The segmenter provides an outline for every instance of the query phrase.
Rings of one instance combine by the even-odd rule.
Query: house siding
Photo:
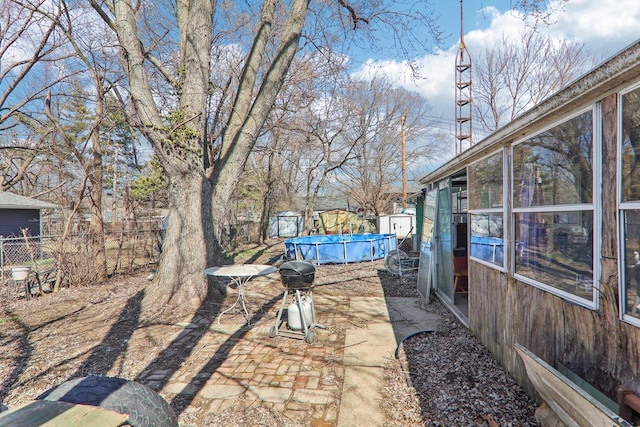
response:
[[[563,365],[611,397],[615,396],[616,387],[621,384],[640,395],[640,387],[637,380],[640,375],[640,329],[621,321],[618,306],[618,252],[616,220],[616,204],[617,96],[613,94],[599,101],[603,104],[603,162],[602,199],[598,202],[602,210],[602,241],[601,252],[602,278],[600,282],[600,303],[597,310],[592,310],[576,304],[572,304],[553,294],[521,282],[509,275],[471,260],[469,274],[473,279],[469,287],[469,327],[479,339],[529,392],[534,394],[521,361],[514,351],[513,343],[519,343],[553,366]]]
[[[28,229],[30,235],[40,235],[40,219],[39,210],[35,209],[0,209],[0,236],[9,237],[16,236],[14,237],[22,236],[22,232],[21,229]]]

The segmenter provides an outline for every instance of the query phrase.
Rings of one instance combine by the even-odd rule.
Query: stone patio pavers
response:
[[[358,426],[365,419],[368,426],[384,425],[384,416],[378,406],[384,364],[392,357],[397,344],[384,297],[360,297],[340,298],[330,295],[324,296],[320,288],[313,293],[319,322],[328,329],[316,329],[315,343],[308,344],[301,340],[280,336],[271,339],[267,332],[274,323],[279,303],[272,305],[255,324],[246,326],[242,315],[225,315],[221,325],[209,319],[188,320],[180,324],[180,328],[172,338],[193,347],[192,355],[174,373],[164,369],[151,369],[140,376],[139,381],[159,391],[169,401],[185,397],[191,403],[183,410],[195,419],[204,418],[208,413],[222,411],[234,405],[258,404],[273,408],[296,423],[311,419],[314,426]],[[273,298],[265,288],[254,288],[257,292],[252,295],[249,287],[247,294],[251,302]],[[394,299],[392,311],[396,316],[403,299]],[[249,310],[257,310],[254,304]]]
[[[277,410],[293,420],[309,419],[309,414],[320,425],[335,425],[336,421],[344,371],[341,365],[344,335],[332,328],[325,330],[316,329],[316,341],[312,344],[281,336],[274,338],[268,337],[268,329],[274,324],[277,306],[272,306],[270,311],[256,324],[246,326],[240,316],[225,316],[221,324],[204,319],[186,320],[178,325],[180,329],[173,336],[171,341],[193,346],[192,357],[185,361],[176,372],[151,369],[140,376],[139,381],[157,389],[169,401],[180,396],[190,399],[193,403],[186,410],[191,414],[206,415],[200,412],[221,411],[233,404],[252,402],[274,406]],[[334,312],[326,319],[340,317],[338,312]]]

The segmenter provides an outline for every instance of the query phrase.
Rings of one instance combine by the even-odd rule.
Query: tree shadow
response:
[[[66,377],[65,381],[87,376],[103,376],[113,372],[115,367],[127,352],[129,341],[137,330],[148,325],[142,323],[142,308],[145,289],[128,298],[104,338],[90,349],[72,359],[84,359],[77,369]],[[224,296],[215,285],[209,284],[206,297],[198,309],[190,318],[193,327],[186,327],[164,348],[160,352],[156,358],[141,369],[133,381],[144,383],[145,375],[151,371],[162,370],[163,374],[159,382],[154,380],[154,389],[161,390],[192,355],[198,344],[209,331],[212,324],[221,310],[221,301]],[[178,415],[187,408],[206,381],[228,357],[233,348],[239,343],[266,314],[271,307],[281,299],[281,294],[265,302],[261,307],[249,320],[250,324],[242,326],[222,343],[216,352],[200,371],[190,376],[189,389],[198,389],[193,395],[177,394],[170,403]],[[33,331],[82,312],[87,307],[83,307],[70,313],[43,324],[32,327],[15,319],[20,332],[11,336],[0,335],[0,339],[7,343],[18,341],[15,345],[19,346],[20,356],[15,360],[12,372],[4,379],[0,393],[0,402],[6,398],[28,366],[34,350],[30,342],[30,335]],[[120,366],[116,372],[122,372],[124,367]],[[5,316],[12,316],[11,312],[5,312]],[[44,376],[53,368],[40,374]]]
[[[242,263],[249,264],[253,263],[259,259],[265,254],[270,252],[271,248],[278,245],[282,245],[282,241],[278,241],[267,245],[258,245],[254,246],[262,248]],[[284,259],[284,249],[281,254],[272,257],[268,259],[267,264],[272,265],[277,263]],[[229,259],[234,259],[239,253],[234,253],[229,255]]]
[[[91,354],[68,379],[90,375],[106,375],[113,367],[121,355],[126,353],[129,340],[139,326],[142,307],[142,301],[146,291],[143,289],[128,299],[118,318],[114,323],[105,337],[93,350]]]
[[[218,290],[217,286],[211,284],[217,281],[212,280],[207,290],[207,295],[197,310],[191,317],[189,321],[168,346],[161,351],[133,380],[143,383],[151,371],[162,371],[161,378],[154,378],[153,389],[160,390],[165,387],[173,376],[192,355],[205,335],[211,332],[210,327],[221,311],[220,296],[225,297]],[[248,320],[248,324],[242,326],[222,343],[217,351],[199,372],[192,375],[189,383],[186,387],[189,391],[189,395],[179,392],[169,403],[177,414],[182,413],[190,404],[212,374],[224,363],[230,352],[253,327],[265,316],[267,311],[277,302],[281,300],[281,295],[272,298],[262,305],[258,311]],[[226,286],[224,280],[222,284]]]
[[[30,358],[33,351],[33,349],[29,341],[30,328],[16,317],[10,311],[6,313],[12,317],[14,322],[18,324],[21,332],[17,337],[12,337],[11,341],[15,340],[19,341],[16,345],[20,348],[20,357],[15,359],[13,369],[3,382],[0,388],[0,402],[4,401],[20,376],[27,367]],[[6,337],[3,332],[0,336],[2,340],[2,346],[4,346]]]
[[[154,388],[162,389],[167,384],[169,379],[191,355],[196,345],[204,336],[213,322],[220,309],[219,301],[212,291],[212,286],[210,285],[207,291],[207,295],[188,323],[172,341],[169,345],[160,352],[156,358],[140,371],[133,381],[142,381],[149,370],[163,370],[166,374],[156,382]]]
[[[191,375],[191,380],[184,388],[184,390],[189,390],[189,393],[178,393],[169,403],[177,414],[181,414],[189,406],[196,396],[199,391],[203,388],[206,382],[219,367],[226,361],[234,347],[238,345],[248,332],[252,330],[252,325],[256,325],[277,302],[281,301],[282,295],[271,298],[249,319],[249,323],[244,325],[239,328],[223,342],[220,345],[216,351],[209,359],[209,360],[198,372]],[[201,334],[197,334],[199,339],[208,330],[204,328]],[[165,376],[163,382],[165,383],[169,376]],[[196,347],[194,342],[192,348]],[[174,343],[178,342],[177,339]]]
[[[33,326],[29,326],[20,321],[18,317],[11,311],[4,311],[4,316],[10,318],[12,322],[16,323],[22,332],[17,335],[6,335],[0,332],[0,348],[9,345],[13,341],[18,341],[17,345],[21,355],[15,359],[13,368],[11,372],[5,379],[0,386],[0,402],[4,401],[14,386],[16,386],[18,379],[27,367],[33,351],[33,347],[30,343],[29,338],[30,334],[38,330],[47,326],[74,316],[88,308],[85,306],[65,315],[55,318],[44,323]]]

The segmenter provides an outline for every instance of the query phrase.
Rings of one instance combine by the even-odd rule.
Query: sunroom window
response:
[[[504,170],[503,150],[472,164],[469,168],[469,206],[471,230],[470,235],[471,240],[470,251],[470,257],[489,265],[504,268],[504,195],[503,191],[504,185]]]
[[[595,302],[593,256],[594,241],[593,168],[593,112],[589,110],[523,141],[513,146],[513,196],[515,259],[514,273],[518,279],[580,304],[594,308]]]
[[[621,134],[620,160],[621,190],[620,198],[621,222],[621,275],[622,279],[621,294],[621,312],[624,319],[640,326],[640,87],[620,96],[622,117]]]

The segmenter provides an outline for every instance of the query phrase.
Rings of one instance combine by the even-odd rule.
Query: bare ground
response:
[[[180,352],[193,353],[193,348],[170,346],[170,339],[180,318],[167,316],[160,322],[141,322],[141,308],[145,290],[153,284],[146,278],[148,271],[127,277],[117,277],[101,285],[78,286],[31,300],[3,301],[0,307],[0,403],[9,407],[14,407],[71,378],[93,374],[117,376],[134,380],[151,367],[155,369],[171,368],[172,360],[187,360]],[[495,360],[491,355],[436,299],[424,308],[442,315],[444,328],[441,332],[418,334],[405,340],[398,348],[398,358],[387,364],[383,406],[389,426],[538,426],[534,417],[535,403]],[[383,266],[379,263],[366,263],[353,268],[341,266],[319,266],[326,270],[322,291],[334,295],[384,296],[403,296],[416,297],[415,280],[379,273]],[[174,399],[173,404],[182,425],[229,425],[230,419],[237,425],[291,425],[290,420],[271,408],[232,406],[200,420],[194,420],[188,407]],[[279,243],[261,248],[247,262],[266,262],[279,252]],[[216,312],[224,301],[212,300],[200,310]],[[369,274],[366,269],[377,269],[379,274]]]

